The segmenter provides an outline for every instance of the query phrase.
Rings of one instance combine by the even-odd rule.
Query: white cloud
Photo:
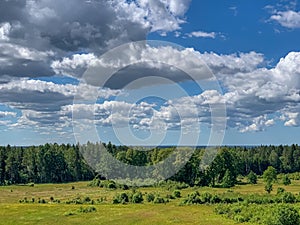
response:
[[[288,112],[286,113],[285,114],[286,118],[287,116],[287,120],[284,125],[287,126],[299,126],[300,124],[300,115],[297,111],[297,113]]]
[[[11,117],[16,117],[17,115],[17,113],[15,112],[1,111],[0,112],[0,118]]]
[[[270,19],[276,21],[282,26],[288,28],[300,28],[300,12],[292,11],[293,10],[289,10],[287,11],[279,11],[275,13],[275,14],[270,17]]]
[[[50,65],[52,61],[60,61],[76,52],[83,52],[93,54],[98,56],[110,49],[128,42],[144,40],[149,33],[158,31],[162,34],[172,31],[179,30],[184,22],[184,16],[189,7],[190,0],[138,0],[134,1],[118,0],[109,1],[103,0],[92,1],[74,0],[69,1],[51,0],[24,0],[20,1],[1,1],[0,6],[0,40],[1,44],[0,49],[0,79],[5,76],[16,77],[28,77],[53,76],[53,71]]]
[[[199,31],[196,31],[192,32],[188,34],[186,34],[190,37],[205,38],[210,38],[215,39],[217,34],[214,32],[209,32]]]
[[[9,39],[9,37],[8,36],[11,29],[11,27],[10,23],[6,22],[7,23],[1,23],[0,26],[0,41],[8,41]]]

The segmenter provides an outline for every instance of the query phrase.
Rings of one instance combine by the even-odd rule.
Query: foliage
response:
[[[289,205],[279,205],[272,211],[272,215],[266,223],[268,225],[291,225],[300,224],[300,217],[298,211],[293,207]]]
[[[284,175],[282,179],[283,184],[286,185],[286,186],[291,184],[291,180],[289,179],[288,175]]]
[[[273,182],[277,180],[277,173],[275,168],[271,166],[270,166],[266,169],[268,170],[265,170],[263,174],[263,178],[266,183],[272,184]]]
[[[247,177],[248,183],[253,184],[257,184],[257,179],[258,179],[256,174],[251,170]]]
[[[295,208],[290,205],[283,204],[273,205],[266,207],[258,205],[236,204],[232,205],[219,205],[214,209],[217,214],[223,215],[240,223],[247,222],[251,222],[259,224],[270,225],[292,225],[299,224],[300,220],[299,221],[300,217],[298,212]]]
[[[218,152],[211,165],[200,170],[200,163],[203,156],[207,151],[200,147],[196,149],[187,164],[168,180],[160,183],[157,185],[173,191],[177,189],[180,190],[188,187],[199,186],[231,187],[236,184],[236,179],[239,175],[244,176],[248,176],[249,183],[255,183],[255,173],[259,176],[265,173],[264,178],[269,188],[276,180],[275,175],[277,171],[280,173],[292,173],[284,179],[300,179],[300,146],[296,145],[286,146],[281,146],[233,147],[222,147],[213,150]],[[29,183],[59,183],[77,181],[90,180],[94,177],[95,172],[85,161],[83,155],[89,159],[89,162],[95,162],[95,149],[101,147],[100,143],[88,143],[84,145],[47,144],[38,146],[22,147],[11,147],[13,146],[0,147],[0,185],[22,184]],[[149,149],[149,151],[139,151],[139,149],[125,146],[116,146],[111,143],[104,144],[110,154],[119,160],[132,165],[141,166],[154,165],[170,156],[175,147]],[[113,169],[116,176],[124,177],[124,171],[118,169],[111,165],[109,160],[100,157],[100,161],[95,163],[99,166],[101,173],[91,182],[91,186],[98,186],[112,189],[119,188],[126,190],[130,187],[110,183],[104,180],[107,173]],[[181,159],[177,158],[168,170],[176,168]],[[156,177],[159,171],[154,170],[148,177]],[[129,180],[134,180],[133,174],[126,174]]]
[[[149,202],[153,202],[155,198],[155,194],[153,193],[147,193],[146,196],[146,201]]]
[[[174,190],[172,195],[173,195],[174,198],[180,198],[181,196],[181,192],[178,190]]]
[[[229,169],[227,169],[224,176],[222,180],[222,187],[227,188],[233,187],[235,185],[236,181],[236,179],[232,173]]]
[[[269,182],[267,182],[264,188],[265,188],[265,191],[270,194],[272,192],[273,188],[273,184]]]
[[[143,200],[143,196],[142,193],[138,191],[138,192],[133,193],[132,198],[132,203],[142,203],[144,199]]]

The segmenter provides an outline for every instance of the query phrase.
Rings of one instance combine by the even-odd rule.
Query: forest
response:
[[[180,171],[170,178],[170,180],[185,183],[191,186],[197,186],[230,187],[236,185],[238,176],[247,176],[250,174],[261,175],[270,167],[274,168],[277,174],[284,173],[284,174],[291,173],[300,172],[300,147],[297,145],[285,146],[278,146],[233,147],[224,146],[218,148],[218,153],[211,165],[204,170],[200,170],[200,163],[205,151],[205,148],[197,148],[187,163]],[[11,147],[13,146],[0,147],[0,185],[35,183],[60,183],[92,180],[97,174],[94,168],[87,164],[82,155],[96,148],[99,143],[94,144],[88,143],[84,145],[47,144],[38,146],[24,147]],[[111,155],[117,159],[127,164],[139,166],[148,165],[153,165],[163,160],[167,157],[174,151],[175,147],[157,147],[147,151],[139,151],[138,149],[125,146],[117,146],[110,143],[103,144]],[[105,164],[105,159],[98,162]],[[101,174],[99,175],[105,178],[105,173]],[[110,165],[103,165],[106,169]]]

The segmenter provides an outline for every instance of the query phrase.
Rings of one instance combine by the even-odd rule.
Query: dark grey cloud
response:
[[[43,76],[52,76],[54,73],[50,66],[51,61],[59,59],[71,55],[75,52],[93,52],[98,55],[104,52],[108,48],[130,41],[144,40],[149,30],[141,24],[130,19],[119,18],[109,1],[103,0],[92,1],[74,0],[67,1],[53,0],[18,0],[6,1],[0,2],[0,28],[6,26],[5,35],[2,39],[0,34],[0,48],[2,53],[0,55],[0,76],[32,77]],[[17,57],[13,54],[12,49],[16,51],[20,49],[30,52],[52,52],[43,58],[27,58],[23,55]]]

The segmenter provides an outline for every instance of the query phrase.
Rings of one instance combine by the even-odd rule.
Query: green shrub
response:
[[[146,201],[149,202],[153,202],[155,198],[155,195],[152,193],[147,193],[146,196]]]
[[[129,202],[129,197],[127,193],[123,192],[123,193],[118,194],[114,196],[113,200],[113,204],[124,204]]]
[[[272,189],[273,191],[273,187],[272,183],[268,182],[267,182],[265,186],[265,190],[267,193],[271,193]]]
[[[290,192],[286,192],[282,194],[282,202],[285,203],[295,203],[296,201],[296,199],[295,195]]]
[[[110,182],[107,186],[107,188],[112,189],[116,189],[117,187],[115,183],[114,182]]]
[[[285,192],[285,189],[280,187],[277,189],[277,195],[279,195]]]
[[[212,195],[212,196],[210,200],[210,203],[215,204],[220,203],[222,200],[219,195],[216,194]]]
[[[201,203],[210,203],[211,202],[212,194],[207,192],[203,192],[202,194],[201,192],[200,199],[201,199]]]
[[[300,217],[298,212],[294,207],[286,205],[279,205],[273,210],[272,215],[266,222],[267,225],[293,225],[300,224]]]
[[[291,181],[289,177],[287,176],[289,175],[284,175],[282,179],[284,185],[286,185],[286,186],[291,184]]]
[[[143,200],[143,196],[141,192],[137,192],[133,194],[132,197],[132,203],[142,203],[144,199]]]
[[[98,210],[93,206],[90,206],[86,207],[80,207],[77,211],[80,213],[88,213],[95,212]]]
[[[156,196],[153,202],[153,203],[158,204],[166,203],[166,200],[163,198],[159,196]]]
[[[172,195],[173,195],[174,198],[180,198],[181,196],[181,192],[178,190],[174,190]]]

